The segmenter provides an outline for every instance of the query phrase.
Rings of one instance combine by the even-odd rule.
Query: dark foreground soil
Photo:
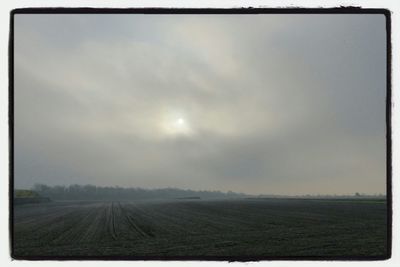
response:
[[[17,258],[42,257],[128,257],[170,258],[183,257],[242,257],[246,258],[293,257],[385,257],[387,253],[387,217],[386,202],[381,200],[328,200],[262,199],[218,200],[193,200],[181,199],[168,201],[104,202],[55,202],[36,204],[18,205],[14,207],[14,231],[13,256]]]

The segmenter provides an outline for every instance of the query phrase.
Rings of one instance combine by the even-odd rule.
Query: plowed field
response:
[[[94,256],[174,257],[185,256],[196,257],[207,256],[278,257],[307,256],[384,256],[387,252],[386,202],[369,200],[310,200],[278,199],[242,199],[238,200],[217,200],[213,201],[199,200],[146,201],[126,202],[115,201],[111,202],[53,202],[49,203],[20,205],[14,207],[14,257],[73,256],[77,257]]]

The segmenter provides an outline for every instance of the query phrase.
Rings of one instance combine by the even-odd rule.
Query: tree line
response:
[[[221,198],[234,198],[245,197],[246,195],[241,193],[237,193],[230,191],[226,192],[216,191],[203,191],[187,190],[175,188],[147,189],[137,187],[135,188],[114,187],[104,186],[106,187],[91,185],[81,185],[75,184],[67,186],[62,185],[50,186],[43,184],[35,184],[32,189],[33,190],[43,197],[47,197],[54,200],[123,200],[146,199],[165,199],[188,198],[200,198],[204,199]]]

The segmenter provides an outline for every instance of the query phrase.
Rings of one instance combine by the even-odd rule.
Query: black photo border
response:
[[[12,259],[17,260],[101,260],[109,261],[136,260],[157,261],[161,260],[198,261],[239,261],[243,262],[252,261],[274,260],[305,261],[373,261],[390,259],[392,255],[392,145],[392,130],[391,119],[392,97],[392,63],[391,59],[392,55],[391,36],[391,13],[389,9],[380,8],[342,7],[330,8],[92,8],[88,7],[76,8],[51,7],[35,8],[20,8],[11,10],[10,15],[10,22],[8,60],[9,70],[8,74],[9,78],[9,108],[8,112],[9,132],[9,232],[10,254]],[[14,246],[14,212],[13,208],[14,190],[14,17],[18,14],[160,14],[168,14],[172,15],[187,14],[297,14],[380,14],[385,16],[386,22],[386,192],[387,214],[387,254],[382,256],[270,256],[266,257],[254,256],[141,256],[23,256],[15,255]]]

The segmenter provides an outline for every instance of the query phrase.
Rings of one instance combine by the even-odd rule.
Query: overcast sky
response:
[[[386,141],[385,137],[386,55],[385,17],[381,15],[90,15],[19,15],[15,16],[14,92],[15,96],[15,184],[17,188],[29,188],[35,183],[45,183],[50,185],[89,184],[113,186],[154,188],[171,187],[242,192],[257,194],[327,194],[384,193],[386,185]]]

